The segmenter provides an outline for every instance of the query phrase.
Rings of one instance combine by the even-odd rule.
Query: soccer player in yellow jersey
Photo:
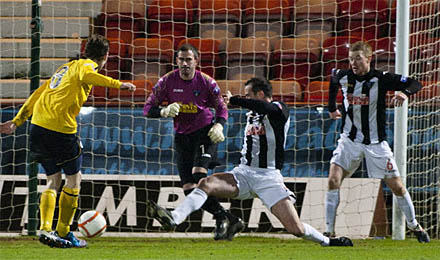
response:
[[[94,85],[104,86],[124,90],[135,91],[135,86],[130,83],[124,83],[98,73],[107,61],[109,48],[109,41],[100,35],[94,35],[89,38],[85,48],[85,58],[72,61],[61,66],[52,77],[36,90],[26,101],[14,119],[0,124],[0,133],[11,134],[32,115],[30,131],[30,144],[31,156],[42,165],[47,176],[47,189],[42,193],[40,203],[40,242],[49,246],[66,248],[73,247],[83,247],[87,245],[86,241],[76,238],[70,230],[70,224],[77,208],[81,177],[82,147],[80,139],[76,136],[77,128],[76,118]],[[62,182],[61,171],[66,175],[66,180],[59,199],[59,216],[56,231],[52,232],[52,224],[56,201],[57,193]]]

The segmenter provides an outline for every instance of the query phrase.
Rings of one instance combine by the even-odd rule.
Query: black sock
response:
[[[226,215],[226,216],[231,224],[233,224],[239,221],[239,218],[234,215],[229,211],[225,211]]]
[[[226,216],[226,212],[224,208],[220,205],[220,203],[216,197],[208,196],[207,200],[206,201],[202,206],[202,208],[213,215],[215,219],[223,220]]]
[[[216,197],[208,196],[207,200],[205,202],[202,206],[201,208],[206,211],[210,213],[214,216],[215,219],[223,220],[224,219],[229,215],[221,205]],[[194,189],[188,189],[190,190],[185,190],[184,193],[187,197]]]
[[[216,220],[222,220],[226,218],[228,219],[231,224],[238,222],[239,218],[235,216],[231,213],[223,208],[220,203],[216,197],[208,196],[208,198],[201,208],[206,211],[212,214]],[[197,172],[192,174],[196,184],[197,183],[198,183],[200,179],[207,177],[206,173]],[[184,191],[185,195],[187,195],[192,192],[193,189],[188,190]]]

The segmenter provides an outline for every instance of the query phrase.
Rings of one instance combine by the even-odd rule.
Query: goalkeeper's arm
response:
[[[179,103],[175,102],[167,106],[162,108],[157,105],[152,105],[148,100],[144,107],[144,115],[148,117],[154,118],[165,117],[163,118],[169,117],[173,118],[179,115],[181,105]],[[150,96],[149,100],[152,97]]]

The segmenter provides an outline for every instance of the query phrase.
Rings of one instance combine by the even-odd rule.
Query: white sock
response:
[[[409,228],[412,229],[416,228],[418,223],[416,219],[414,206],[411,198],[408,191],[402,196],[396,196],[396,200],[399,207],[403,212],[406,218],[406,221]]]
[[[328,246],[330,241],[328,237],[325,237],[322,233],[318,232],[315,228],[309,225],[310,224],[303,223],[304,229],[304,234],[303,239],[309,240],[311,241],[320,243],[323,246]]]
[[[327,232],[333,233],[335,229],[335,226],[336,214],[340,199],[339,189],[333,189],[335,190],[331,190],[327,191],[326,195],[325,206],[325,211],[326,215],[325,216],[326,220]]]
[[[191,213],[201,208],[203,204],[204,204],[208,197],[208,195],[202,190],[198,188],[195,188],[184,200],[181,204],[179,204],[177,208],[171,212],[172,215],[174,220],[177,225],[181,224]]]

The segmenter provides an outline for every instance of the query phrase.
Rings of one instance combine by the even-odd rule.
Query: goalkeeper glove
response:
[[[215,123],[211,128],[208,133],[208,135],[213,143],[218,143],[224,141],[225,138],[223,132],[223,126],[219,123]]]
[[[175,117],[179,114],[180,106],[177,102],[175,102],[169,105],[165,108],[161,109],[160,114],[163,117],[170,117],[174,118]]]

